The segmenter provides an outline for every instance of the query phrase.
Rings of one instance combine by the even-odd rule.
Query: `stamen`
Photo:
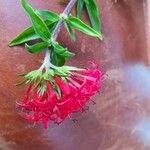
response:
[[[75,123],[79,121],[78,120],[71,117],[71,115],[68,115],[68,118]]]
[[[74,73],[71,74],[77,76],[82,77],[95,82],[96,80],[97,79],[93,77],[80,74],[74,72]]]
[[[81,86],[81,85],[69,77],[67,77],[68,80],[77,87],[80,88]]]
[[[93,100],[91,100],[94,106],[95,104],[97,103]]]

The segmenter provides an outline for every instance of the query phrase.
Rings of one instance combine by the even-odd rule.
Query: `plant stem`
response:
[[[66,18],[68,16],[76,2],[78,1],[76,0],[70,0],[70,1],[61,15],[61,17],[54,30],[52,34],[52,35],[51,39],[55,41],[57,38],[63,24],[64,20],[64,18]],[[44,66],[46,68],[47,68],[51,66],[50,59],[50,50],[47,49],[45,55],[44,61],[41,67],[42,70]]]

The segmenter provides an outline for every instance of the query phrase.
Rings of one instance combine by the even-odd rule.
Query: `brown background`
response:
[[[51,123],[49,124],[49,128],[46,130],[42,128],[41,123],[35,126],[22,119],[17,115],[15,107],[15,101],[21,99],[24,89],[16,87],[15,84],[18,80],[18,78],[15,74],[30,71],[39,67],[43,58],[43,54],[33,55],[28,53],[21,47],[9,48],[7,45],[8,41],[12,38],[29,24],[27,17],[20,6],[18,0],[0,0],[0,150],[86,150],[150,150],[150,104],[149,100],[150,76],[150,72],[148,68],[145,64],[149,64],[148,60],[146,38],[146,31],[144,15],[144,0],[97,0],[98,5],[101,10],[102,30],[104,38],[103,42],[80,33],[76,32],[77,39],[76,43],[71,43],[68,35],[65,30],[62,30],[58,39],[64,46],[67,46],[75,52],[77,56],[72,59],[67,61],[68,65],[86,66],[87,60],[94,60],[100,64],[102,70],[108,74],[108,76],[102,84],[101,94],[94,97],[96,105],[90,104],[90,110],[85,113],[79,113],[74,115],[73,118],[77,118],[78,122],[74,124],[71,120],[68,119],[58,126]],[[28,0],[35,8],[44,8],[56,11],[57,12],[62,12],[65,6],[57,4],[56,0]],[[83,18],[86,22],[86,14],[84,14]]]

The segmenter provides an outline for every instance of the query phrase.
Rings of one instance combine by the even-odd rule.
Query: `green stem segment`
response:
[[[77,1],[78,0],[70,0],[70,1],[61,15],[61,17],[54,30],[52,34],[52,38],[51,36],[52,40],[54,40],[54,42],[57,38],[63,24],[64,20],[64,18],[66,18],[69,14]],[[41,67],[42,70],[44,68],[47,69],[51,66],[50,59],[50,51],[51,50],[47,49],[45,55],[44,61]]]

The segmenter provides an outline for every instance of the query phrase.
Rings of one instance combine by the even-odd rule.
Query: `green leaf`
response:
[[[40,10],[36,11],[37,14],[47,20],[54,22],[58,21],[60,19],[58,14],[55,13],[47,10]]]
[[[36,34],[33,27],[29,27],[27,28],[18,35],[12,40],[10,41],[9,46],[14,46],[19,45],[26,42],[38,39],[40,38],[40,36]],[[46,20],[45,22],[48,27],[50,32],[51,32],[53,28],[55,23],[53,22],[48,21]]]
[[[27,0],[20,0],[21,3],[24,9],[30,18],[32,24],[35,31],[40,37],[42,39],[47,42],[49,42],[51,34],[50,36],[50,34],[49,30],[47,26],[41,18],[37,15],[33,9],[26,1]]]
[[[59,55],[52,49],[51,52],[51,63],[57,66],[63,66],[65,63],[65,58]]]
[[[60,55],[66,58],[75,56],[75,54],[67,50],[63,53],[61,54]]]
[[[86,0],[85,2],[87,11],[91,22],[93,28],[98,32],[100,32],[101,28],[100,18],[99,13],[99,11],[94,0]]]
[[[75,54],[67,50],[69,49],[65,48],[64,48],[56,42],[54,42],[53,44],[52,42],[52,47],[54,51],[54,52],[63,57],[71,57],[75,55]]]
[[[25,44],[25,48],[31,53],[36,53],[40,52],[48,46],[47,42],[40,42],[42,43],[38,43],[30,46],[31,45]]]
[[[37,34],[35,34],[33,27],[30,27],[26,29],[17,36],[11,41],[10,40],[9,46],[13,46],[18,45],[24,43],[28,41],[34,40],[40,38]]]
[[[84,70],[73,66],[63,66],[61,67],[63,71],[64,69],[66,72],[71,71],[79,71]]]
[[[20,86],[26,83],[27,80],[26,79],[19,81],[16,85],[16,86]]]
[[[66,20],[69,25],[86,34],[94,37],[98,37],[98,38],[102,39],[102,35],[98,32],[96,31],[92,28],[86,24],[84,23],[79,19],[70,15]]]
[[[71,25],[68,25],[65,21],[64,23],[65,27],[67,30],[72,41],[75,42],[76,39],[75,36],[73,29],[69,26]]]
[[[23,73],[21,74],[17,74],[17,76],[19,76],[23,77],[29,73]]]
[[[52,46],[55,52],[60,55],[61,54],[65,52],[67,50],[61,46],[56,42],[54,42],[53,44],[52,42]]]
[[[80,18],[83,7],[85,2],[83,1],[85,0],[78,0],[77,3],[77,17]]]

